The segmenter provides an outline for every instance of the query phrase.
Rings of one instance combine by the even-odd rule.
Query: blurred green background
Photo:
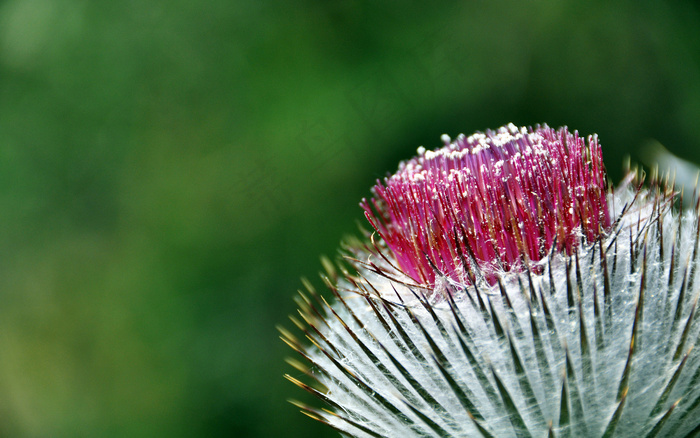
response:
[[[372,184],[414,153],[417,146],[438,147],[440,135],[495,128],[511,121],[522,126],[543,122],[600,135],[611,178],[619,181],[623,155],[639,159],[639,150],[652,138],[679,155],[700,163],[700,10],[694,2],[475,1],[434,3],[387,1],[168,1],[6,0],[0,3],[0,436],[35,437],[197,437],[333,437],[337,434],[298,413],[286,398],[310,399],[281,376],[286,372],[298,374],[282,360],[294,354],[278,339],[275,327],[295,311],[293,297],[303,275],[318,285],[319,255],[335,256],[340,238],[355,232],[363,218],[358,203]]]

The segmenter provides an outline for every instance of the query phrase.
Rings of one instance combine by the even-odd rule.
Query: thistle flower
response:
[[[696,277],[700,232],[700,205],[694,193],[694,208],[682,210],[683,199],[668,181],[654,177],[644,186],[644,176],[632,170],[614,192],[608,184],[597,137],[582,138],[575,132],[543,126],[530,129],[509,126],[452,140],[444,136],[444,147],[434,151],[418,150],[418,157],[401,164],[397,173],[376,183],[372,198],[360,203],[375,232],[347,246],[346,265],[337,270],[327,260],[325,282],[335,297],[331,305],[308,284],[298,301],[301,319],[291,318],[308,340],[302,341],[282,327],[282,339],[299,353],[305,361],[289,360],[308,380],[309,384],[287,374],[289,380],[320,398],[327,406],[323,410],[294,401],[306,414],[352,437],[700,437],[700,349],[692,348],[700,338],[700,324],[695,316],[700,287]]]

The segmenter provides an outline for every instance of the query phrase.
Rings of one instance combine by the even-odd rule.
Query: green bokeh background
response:
[[[284,373],[299,374],[282,360],[293,353],[278,339],[275,327],[295,311],[293,296],[303,275],[316,281],[321,253],[334,257],[341,237],[354,233],[363,219],[358,203],[374,182],[421,146],[438,147],[440,135],[495,128],[510,121],[522,126],[543,122],[600,135],[611,179],[619,180],[624,154],[640,160],[639,151],[652,139],[691,161],[700,162],[700,9],[692,2],[461,1],[436,4],[390,1],[168,1],[6,0],[0,3],[0,436],[51,437],[333,437],[337,434],[298,413],[286,398],[310,399],[281,377]]]

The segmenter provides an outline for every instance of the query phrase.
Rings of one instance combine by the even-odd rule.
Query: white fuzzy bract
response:
[[[326,402],[327,411],[299,404],[308,415],[329,424],[347,436],[360,437],[654,437],[686,437],[700,432],[700,348],[693,348],[700,335],[700,325],[696,313],[700,284],[697,272],[699,220],[696,207],[682,212],[671,206],[677,199],[664,188],[638,189],[631,182],[608,199],[614,226],[593,243],[584,241],[571,255],[555,251],[523,272],[502,272],[488,280],[477,275],[475,284],[456,284],[449,277],[438,278],[431,288],[416,283],[397,268],[390,251],[380,242],[353,251],[352,264],[358,275],[343,274],[328,281],[336,296],[331,306],[314,294],[303,294],[300,313],[306,323],[297,322],[313,345],[308,348],[285,330],[283,338],[309,361],[308,367],[296,365],[313,379],[309,385],[289,375],[290,379]]]

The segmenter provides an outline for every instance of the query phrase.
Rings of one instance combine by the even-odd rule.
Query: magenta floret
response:
[[[557,249],[571,253],[582,241],[593,242],[610,228],[611,223],[607,203],[607,180],[597,136],[589,136],[586,142],[575,130],[572,134],[565,127],[555,130],[545,125],[527,129],[509,125],[494,131],[459,137],[453,142],[446,138],[446,146],[433,152],[419,148],[419,156],[401,164],[397,173],[378,182],[373,189],[374,198],[361,204],[369,221],[395,255],[399,267],[418,283],[433,285],[440,272],[456,281],[471,284],[474,272],[483,272],[487,278],[495,270],[522,270],[546,256],[556,242]]]

